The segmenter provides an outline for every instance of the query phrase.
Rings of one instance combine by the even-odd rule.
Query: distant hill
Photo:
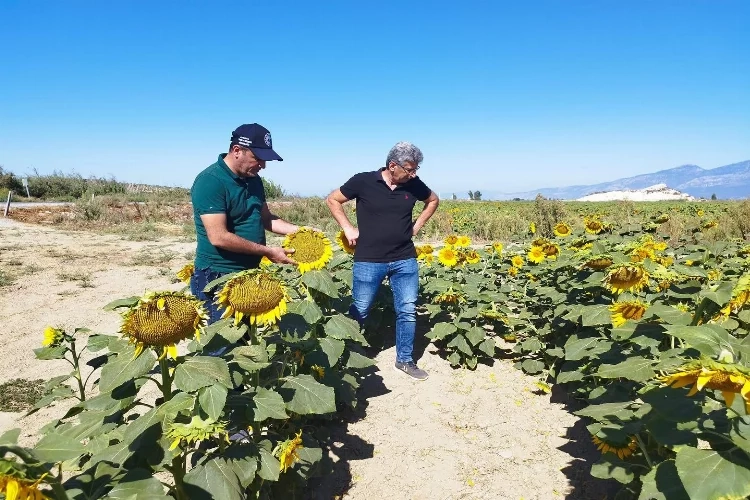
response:
[[[750,160],[707,170],[695,165],[685,165],[653,173],[624,178],[609,182],[591,185],[582,185],[554,188],[543,188],[538,190],[515,193],[499,193],[495,196],[485,196],[486,198],[509,199],[515,198],[532,199],[541,194],[548,198],[570,200],[577,199],[592,193],[628,189],[641,189],[658,184],[665,184],[669,187],[698,198],[710,198],[713,193],[720,199],[745,198],[750,197]]]

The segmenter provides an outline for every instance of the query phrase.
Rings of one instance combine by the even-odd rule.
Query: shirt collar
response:
[[[229,168],[224,159],[228,153],[223,153],[218,156],[217,162],[225,173],[227,173],[230,177],[236,181],[245,183],[245,179],[241,177],[236,174]]]

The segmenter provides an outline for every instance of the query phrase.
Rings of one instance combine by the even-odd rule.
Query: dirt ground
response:
[[[376,354],[377,366],[361,388],[362,404],[332,429],[336,444],[329,454],[334,462],[334,473],[313,481],[310,498],[381,499],[603,499],[611,495],[612,487],[589,477],[588,470],[597,454],[581,421],[570,413],[574,408],[564,395],[538,393],[533,379],[525,376],[508,361],[498,360],[491,366],[479,365],[475,371],[455,370],[423,343],[419,364],[431,374],[429,380],[418,383],[393,370],[394,348],[388,343]],[[36,361],[32,349],[40,346],[44,326],[87,327],[98,333],[116,333],[120,315],[100,309],[109,301],[158,289],[180,289],[184,285],[174,282],[174,273],[192,258],[195,244],[170,236],[157,241],[127,241],[120,236],[64,231],[41,225],[29,225],[0,218],[0,269],[13,276],[16,283],[0,288],[0,384],[14,378],[45,379],[69,372],[65,361]],[[22,428],[21,443],[32,446],[42,426],[65,411],[64,403],[24,418],[23,413],[0,413],[0,433],[15,427]]]

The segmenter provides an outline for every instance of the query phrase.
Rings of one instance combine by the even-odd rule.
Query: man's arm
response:
[[[286,264],[295,264],[295,262],[287,256],[293,252],[293,250],[276,247],[270,247],[253,242],[228,231],[227,227],[225,214],[208,214],[200,216],[207,233],[208,240],[214,246],[221,249],[238,253],[258,255],[268,257],[272,262]]]
[[[261,215],[264,228],[269,231],[281,235],[285,235],[296,232],[300,227],[284,220],[270,212],[268,205],[264,202],[262,206]]]
[[[339,188],[330,193],[326,200],[326,203],[330,210],[334,218],[341,227],[350,245],[355,246],[359,235],[359,230],[353,226],[343,209],[343,204],[349,201],[349,199],[345,197]]]
[[[424,226],[434,213],[438,207],[439,203],[439,199],[437,195],[431,190],[429,197],[424,201],[425,205],[421,213],[418,217],[413,226],[413,235],[416,236],[423,226]]]

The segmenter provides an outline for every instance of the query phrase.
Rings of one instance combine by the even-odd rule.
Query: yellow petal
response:
[[[157,308],[160,310],[164,310],[166,302],[165,298],[162,297],[157,300]]]
[[[173,359],[176,360],[178,355],[177,349],[175,344],[172,344],[164,347],[167,352],[167,355]]]
[[[6,488],[5,494],[6,500],[17,500],[20,487],[18,481],[14,478],[10,478],[7,483]]]
[[[708,374],[704,373],[702,373],[698,376],[698,380],[697,381],[696,386],[698,390],[702,390],[705,385],[710,381],[713,375],[713,373],[709,372]]]
[[[176,438],[172,443],[169,449],[170,451],[173,450],[178,447],[178,446],[180,442],[180,438]]]
[[[731,407],[734,400],[735,396],[736,393],[728,391],[722,391],[722,395],[724,399],[727,406],[727,407]]]
[[[687,396],[691,396],[695,395],[698,391],[699,390],[698,387],[697,382],[696,385],[693,386],[687,395]]]
[[[134,357],[133,359],[137,358],[142,352],[144,347],[144,344],[139,342],[136,345]]]
[[[750,379],[748,379],[744,384],[741,390],[741,394],[744,399],[749,400],[750,400]]]

